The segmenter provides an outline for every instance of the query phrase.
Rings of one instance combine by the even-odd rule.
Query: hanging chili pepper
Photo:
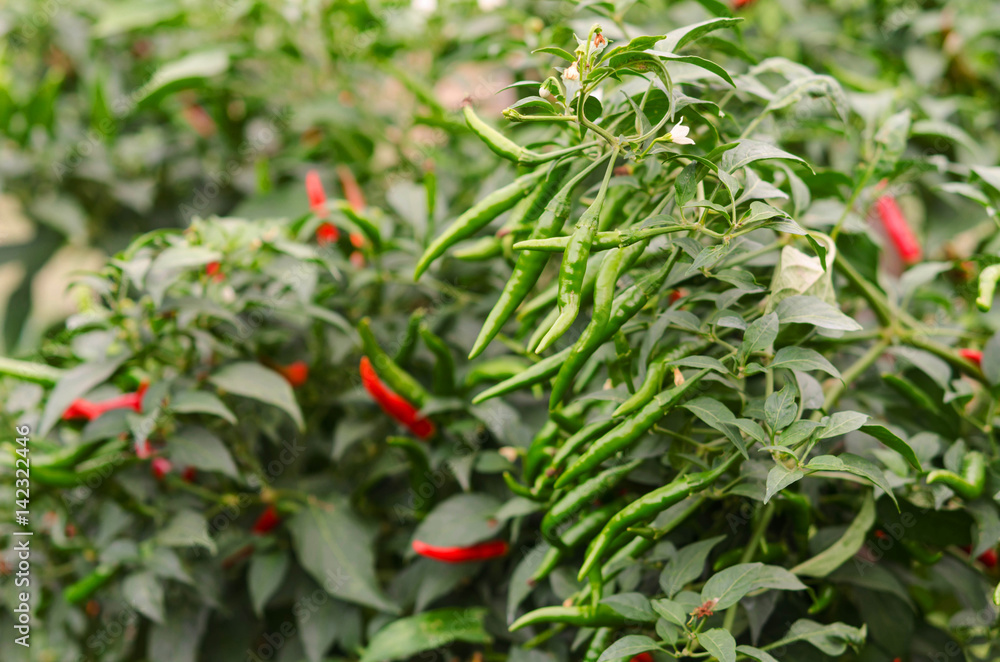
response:
[[[991,308],[997,283],[1000,278],[1000,264],[994,264],[983,269],[979,278],[979,287],[977,301],[976,299],[977,307],[983,312],[989,312]]]
[[[285,365],[275,365],[276,371],[280,373],[293,388],[297,388],[303,385],[307,381],[309,374],[309,369],[308,364],[303,361],[298,361]]]
[[[653,662],[653,657],[651,653],[647,652],[643,652],[632,657],[628,662]]]
[[[63,413],[62,420],[70,420],[79,419],[94,420],[108,411],[126,408],[141,412],[143,398],[148,388],[148,383],[143,381],[136,392],[128,393],[100,402],[95,403],[81,398],[74,401]]]
[[[156,479],[162,481],[165,477],[168,474],[172,471],[173,467],[171,462],[165,458],[157,457],[152,459],[150,466],[152,473]]]
[[[957,352],[961,357],[981,367],[982,358],[983,352],[980,350],[975,350],[966,348],[962,348]]]
[[[260,536],[266,534],[275,528],[281,523],[281,519],[275,506],[272,504],[267,507],[254,523],[251,529],[252,534]]]
[[[193,483],[197,476],[197,472],[194,467],[188,466],[182,471],[181,477],[183,481],[189,483]]]
[[[371,328],[371,320],[366,317],[359,321],[357,328],[362,340],[364,353],[378,369],[379,373],[391,389],[395,391],[418,407],[422,407],[430,400],[431,396],[423,386],[407,372],[400,367],[379,345]],[[414,333],[419,336],[420,323],[418,319],[418,324],[414,329]]]
[[[346,166],[342,164],[336,167],[336,173],[340,181],[344,196],[348,203],[354,211],[359,212],[363,211],[367,205],[362,191],[352,171]]]
[[[206,263],[205,270],[206,275],[210,277],[217,282],[222,282],[225,278],[224,274],[221,271],[221,264],[217,261]]]
[[[563,156],[581,151],[594,145],[594,143],[584,144],[543,154],[529,150],[518,145],[479,118],[473,110],[471,103],[466,102],[463,108],[463,112],[466,122],[471,130],[486,144],[488,148],[499,156],[522,165],[535,165],[555,160]]]
[[[875,203],[877,214],[884,228],[901,259],[907,264],[912,264],[920,261],[922,254],[922,249],[913,231],[892,195],[883,195]]]
[[[565,521],[589,508],[594,500],[601,497],[617,485],[633,470],[640,464],[642,460],[635,460],[618,466],[613,466],[582,483],[567,493],[554,504],[543,518],[540,525],[540,531],[542,536],[558,547],[561,543],[554,534],[554,529]]]
[[[328,215],[327,198],[317,170],[311,170],[306,173],[305,184],[308,198],[311,211],[320,219],[325,219]]]
[[[928,473],[926,480],[928,484],[942,483],[950,488],[956,493],[967,500],[974,500],[982,494],[985,485],[986,463],[985,455],[977,451],[970,451],[964,456],[960,475],[946,470],[934,470]]]
[[[473,398],[473,404],[480,404],[486,400],[524,388],[546,380],[556,374],[568,356],[571,348],[567,348],[538,362],[516,375],[483,391]]]
[[[499,557],[506,555],[509,550],[509,545],[505,540],[494,541],[461,547],[436,546],[415,540],[411,543],[413,551],[422,556],[446,563],[461,563],[481,561]]]
[[[586,605],[582,606],[557,606],[543,607],[530,612],[517,619],[509,628],[510,631],[533,625],[555,623],[565,624],[580,627],[619,627],[627,624],[628,620],[623,616],[606,604],[599,604],[595,606]]]
[[[442,395],[451,394],[454,390],[454,382],[455,364],[450,350],[444,340],[432,331],[427,324],[422,324],[419,330],[422,339],[427,347],[436,358],[432,373],[433,386],[435,392]]]
[[[363,385],[373,399],[387,414],[406,427],[415,435],[423,440],[435,435],[435,427],[431,421],[419,416],[417,409],[409,402],[389,389],[378,377],[368,357],[363,356],[360,363],[360,372]]]
[[[118,567],[117,565],[101,565],[93,571],[76,582],[67,587],[63,592],[63,597],[68,604],[76,604],[88,598],[97,590],[107,583],[114,575]]]
[[[612,503],[584,514],[579,521],[567,529],[559,538],[559,544],[551,546],[532,578],[536,583],[541,581],[551,573],[568,553],[585,541],[590,539],[599,532],[611,517],[620,509],[619,505]]]
[[[324,222],[317,228],[315,236],[316,236],[317,242],[321,247],[325,247],[338,241],[340,234],[338,228],[333,224],[328,222]]]

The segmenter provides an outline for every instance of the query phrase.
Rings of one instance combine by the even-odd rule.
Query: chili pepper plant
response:
[[[523,96],[499,117],[485,117],[470,103],[459,112],[499,175],[447,223],[431,176],[420,189],[429,224],[422,229],[374,206],[327,199],[315,175],[308,178],[309,213],[292,219],[200,218],[186,230],[145,234],[84,282],[93,293],[81,311],[25,361],[4,360],[7,419],[32,431],[31,449],[7,445],[31,460],[32,508],[44,512],[34,609],[45,625],[39,646],[85,659],[382,661],[441,657],[480,660],[865,660],[997,659],[999,477],[996,430],[1000,343],[992,302],[997,275],[997,170],[958,163],[914,146],[912,108],[860,114],[837,79],[775,56],[750,64],[719,35],[738,33],[740,19],[724,16],[627,39],[618,19],[540,50],[539,78],[518,83]],[[940,232],[961,211],[979,228],[973,258],[954,259],[922,241],[930,227]],[[920,193],[904,206],[897,199],[903,182]],[[129,626],[113,636],[108,621],[123,614]]]

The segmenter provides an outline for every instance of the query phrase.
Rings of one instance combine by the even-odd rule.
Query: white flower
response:
[[[503,6],[506,4],[506,0],[478,0],[478,6],[480,10],[484,12],[488,12]]]
[[[691,127],[684,126],[679,121],[671,130],[668,135],[671,142],[678,144],[696,144],[693,140],[687,137]]]
[[[437,0],[411,0],[411,8],[419,13],[428,14],[434,13],[437,9]]]
[[[568,80],[577,81],[580,77],[576,61],[575,61],[561,73],[564,80]]]

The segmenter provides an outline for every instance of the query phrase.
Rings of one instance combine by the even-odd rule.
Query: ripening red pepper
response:
[[[172,471],[172,463],[165,458],[157,457],[151,461],[151,470],[154,476],[158,480],[163,480],[166,475]]]
[[[182,110],[182,116],[189,126],[200,136],[207,139],[214,135],[217,129],[215,122],[205,109],[199,104],[193,103],[185,106]]]
[[[310,208],[315,215],[320,218],[326,218],[328,214],[328,209],[326,203],[327,198],[320,179],[318,172],[314,170],[310,170],[306,175],[305,182]]]
[[[755,2],[755,0],[733,0],[733,9],[738,10],[742,9],[747,7]]]
[[[317,241],[320,246],[326,246],[336,242],[339,238],[340,234],[338,228],[333,224],[328,222],[324,222],[316,229],[316,237]]]
[[[66,420],[82,419],[93,420],[110,410],[126,408],[132,409],[137,412],[141,412],[143,398],[149,385],[144,381],[136,392],[128,393],[100,402],[92,402],[81,398],[74,401],[64,412],[62,418]]]
[[[214,281],[219,282],[223,281],[225,277],[221,270],[221,264],[217,260],[206,264],[205,271],[206,275],[210,276]]]
[[[632,657],[629,662],[653,662],[653,658],[650,652],[643,652]]]
[[[359,185],[351,170],[346,166],[342,165],[338,165],[336,171],[344,193],[345,198],[352,209],[357,212],[362,211],[366,206],[366,201]]]
[[[976,558],[977,560],[990,569],[992,569],[996,567],[998,563],[998,556],[995,549],[988,549]],[[972,550],[972,546],[963,546],[962,550],[971,555]]]
[[[958,354],[963,358],[981,367],[982,356],[983,354],[981,350],[976,350],[964,348],[958,351]]]
[[[672,304],[689,294],[688,290],[681,288],[671,290],[671,291],[668,297],[668,303]]]
[[[360,373],[363,385],[373,399],[387,414],[406,427],[419,438],[426,439],[434,435],[436,426],[429,420],[418,415],[418,410],[411,403],[388,388],[377,375],[368,356],[363,356],[360,363]]]
[[[463,547],[448,547],[431,545],[414,539],[412,543],[412,549],[421,556],[448,563],[461,563],[487,560],[505,555],[509,549],[509,544],[505,541],[499,540]]]
[[[281,519],[278,514],[276,507],[270,504],[265,511],[258,517],[251,530],[254,535],[265,535],[276,527],[281,523]]]
[[[197,476],[197,472],[194,467],[188,466],[182,471],[181,477],[183,481],[189,483],[193,483]]]
[[[917,263],[922,257],[922,248],[907,220],[903,214],[895,199],[892,195],[883,195],[875,203],[876,212],[884,228],[901,259],[907,264]]]
[[[297,361],[286,365],[278,365],[275,368],[289,383],[293,388],[297,388],[301,386],[307,381],[309,374],[309,367],[304,361]]]

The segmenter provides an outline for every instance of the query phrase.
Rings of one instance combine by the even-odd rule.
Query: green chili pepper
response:
[[[395,392],[412,403],[419,408],[424,406],[431,398],[430,394],[408,373],[401,368],[379,345],[370,327],[370,319],[365,317],[358,324],[358,330],[363,342],[364,353],[372,363],[378,376]]]
[[[609,318],[600,326],[602,320],[592,321],[573,345],[567,358],[561,365],[553,386],[550,401],[550,408],[554,408],[567,394],[574,378],[586,361],[605,342],[621,329],[624,324],[637,314],[659,290],[663,283],[669,275],[678,256],[676,248],[663,268],[648,275],[635,283],[614,300]]]
[[[568,439],[560,448],[553,458],[551,468],[557,470],[573,455],[579,451],[585,444],[599,436],[603,435],[616,426],[616,422],[611,419],[604,419],[591,422],[586,425]]]
[[[641,463],[641,460],[634,460],[627,463],[609,468],[572,489],[556,502],[542,519],[540,530],[543,536],[555,545],[559,544],[558,540],[553,534],[553,530],[569,518],[592,506],[592,502],[600,497],[613,488]]]
[[[566,332],[576,319],[581,305],[583,282],[601,210],[606,199],[607,189],[614,167],[618,151],[616,147],[612,152],[606,173],[600,189],[594,201],[580,217],[565,251],[560,267],[557,301],[560,309],[559,317],[539,344],[537,351],[543,351]]]
[[[562,409],[551,411],[549,415],[551,420],[559,426],[559,428],[568,434],[574,434],[580,430],[585,423],[580,416],[582,414],[584,402],[575,402]],[[579,404],[581,406],[574,406]]]
[[[576,153],[593,146],[595,143],[584,144],[543,154],[529,150],[518,145],[478,117],[470,104],[466,104],[463,109],[463,113],[468,126],[487,146],[494,153],[501,157],[522,165],[535,165],[551,161],[562,157],[566,155]]]
[[[976,300],[977,307],[984,312],[989,312],[992,306],[995,291],[998,280],[1000,280],[1000,264],[994,264],[983,269],[979,277],[979,283],[978,296]]]
[[[942,551],[932,552],[920,543],[903,537],[900,541],[903,546],[913,558],[921,564],[927,566],[933,565],[939,562],[943,557]]]
[[[519,255],[509,278],[474,343],[469,355],[470,359],[480,354],[499,331],[535,285],[549,259],[548,254],[528,251]],[[604,159],[597,159],[574,176],[550,198],[551,187],[560,184],[565,174],[565,169],[558,166],[551,172],[537,201],[548,200],[534,226],[531,237],[539,239],[549,237],[560,231],[572,207],[572,192]]]
[[[961,475],[945,470],[935,470],[928,473],[927,478],[927,484],[943,483],[966,500],[974,500],[982,494],[985,482],[986,464],[985,456],[977,451],[969,451],[963,459]]]
[[[538,362],[519,374],[487,389],[475,396],[472,401],[473,404],[479,404],[491,398],[506,394],[540,382],[553,376],[559,369],[560,365],[569,354],[570,348],[567,348]]]
[[[560,436],[560,426],[550,418],[542,427],[532,440],[526,455],[523,467],[523,478],[529,483],[533,481],[541,470],[548,453],[558,440]]]
[[[591,247],[592,252],[606,251],[615,248],[622,248],[660,235],[690,230],[691,225],[670,224],[601,232],[596,234]],[[513,246],[513,250],[527,250],[543,252],[563,252],[567,249],[572,236],[567,235],[543,239],[529,239],[517,242]]]
[[[437,194],[437,180],[436,173],[432,168],[425,172],[423,180],[426,199],[426,207],[428,223],[428,231],[433,232],[435,217]]]
[[[533,172],[518,178],[511,183],[489,194],[460,216],[442,233],[436,237],[417,263],[414,278],[418,279],[434,260],[440,256],[450,247],[462,240],[473,235],[485,227],[498,216],[512,207],[526,194],[545,173],[545,169],[539,169]]]
[[[631,414],[645,405],[660,391],[663,380],[669,369],[666,361],[656,361],[648,367],[643,383],[640,388],[636,390],[634,394],[626,400],[611,415],[615,418]]]
[[[567,486],[599,465],[609,458],[632,445],[659,420],[675,406],[693,386],[711,371],[705,368],[689,378],[682,384],[661,392],[656,396],[634,416],[622,422],[594,443],[559,478],[554,485],[557,489]]]
[[[913,404],[923,410],[934,412],[938,411],[937,405],[931,397],[921,389],[907,380],[896,375],[887,373],[881,375],[882,379],[890,386],[906,398]]]
[[[612,628],[604,627],[596,630],[593,638],[583,658],[583,662],[598,662],[602,654],[609,646],[611,642]]]
[[[421,308],[415,311],[410,315],[402,342],[395,354],[394,361],[401,366],[407,364],[411,359],[417,345],[417,341],[420,327],[426,314],[425,310]]]
[[[504,471],[502,476],[509,490],[516,495],[533,500],[538,501],[543,500],[533,493],[531,489],[517,481],[509,471]]]
[[[549,549],[538,568],[532,576],[533,582],[540,582],[552,572],[564,558],[567,552],[571,551],[585,541],[591,538],[600,531],[606,523],[619,508],[618,504],[610,503],[605,506],[590,511],[582,516],[580,520],[565,531],[559,538],[559,544],[555,544]]]
[[[765,562],[765,563],[786,557],[788,554],[788,547],[783,543],[776,543],[768,545],[766,550],[759,550],[750,557],[750,561]],[[726,551],[718,557],[713,564],[713,571],[717,572],[740,562],[745,550],[742,546]]]
[[[826,584],[816,596],[812,605],[808,608],[807,613],[811,615],[818,614],[826,610],[832,602],[836,592],[832,584]]]
[[[106,584],[114,575],[117,569],[116,565],[104,565],[102,564],[89,574],[67,587],[63,592],[64,599],[70,604],[77,604],[87,599],[96,591]]]
[[[91,457],[104,443],[105,439],[100,439],[81,443],[54,451],[54,452],[38,456],[32,455],[32,469],[43,467],[58,469],[73,467]]]
[[[498,256],[503,253],[503,248],[501,239],[496,237],[482,237],[469,246],[454,251],[453,255],[456,259],[473,262],[484,261]]]
[[[514,631],[528,626],[544,624],[558,623],[582,627],[618,627],[627,624],[627,619],[607,605],[600,604],[595,607],[591,606],[560,606],[542,607],[526,614],[519,618],[509,627],[509,631]]]
[[[507,379],[520,373],[532,365],[530,361],[518,356],[506,355],[479,362],[472,367],[466,375],[465,380],[466,387],[472,387],[485,382],[495,382]]]
[[[607,324],[610,318],[614,296],[617,284],[626,256],[626,252],[618,247],[609,251],[602,261],[596,277],[594,288],[594,303],[592,315],[592,323],[602,330]]]
[[[345,200],[334,200],[333,204],[347,219],[351,223],[367,237],[371,242],[374,249],[378,250],[382,247],[381,235],[375,223],[371,220],[362,215],[356,210]]]
[[[420,334],[426,345],[435,357],[435,363],[433,368],[432,377],[435,392],[439,394],[450,394],[454,392],[454,381],[455,363],[450,350],[444,341],[430,330],[430,328],[425,324],[420,327]]]
[[[578,580],[582,582],[598,564],[617,536],[636,523],[653,519],[657,514],[695,492],[707,488],[737,461],[743,456],[735,453],[714,469],[684,476],[667,485],[647,493],[617,513],[594,539],[589,546],[585,560],[578,574]]]

